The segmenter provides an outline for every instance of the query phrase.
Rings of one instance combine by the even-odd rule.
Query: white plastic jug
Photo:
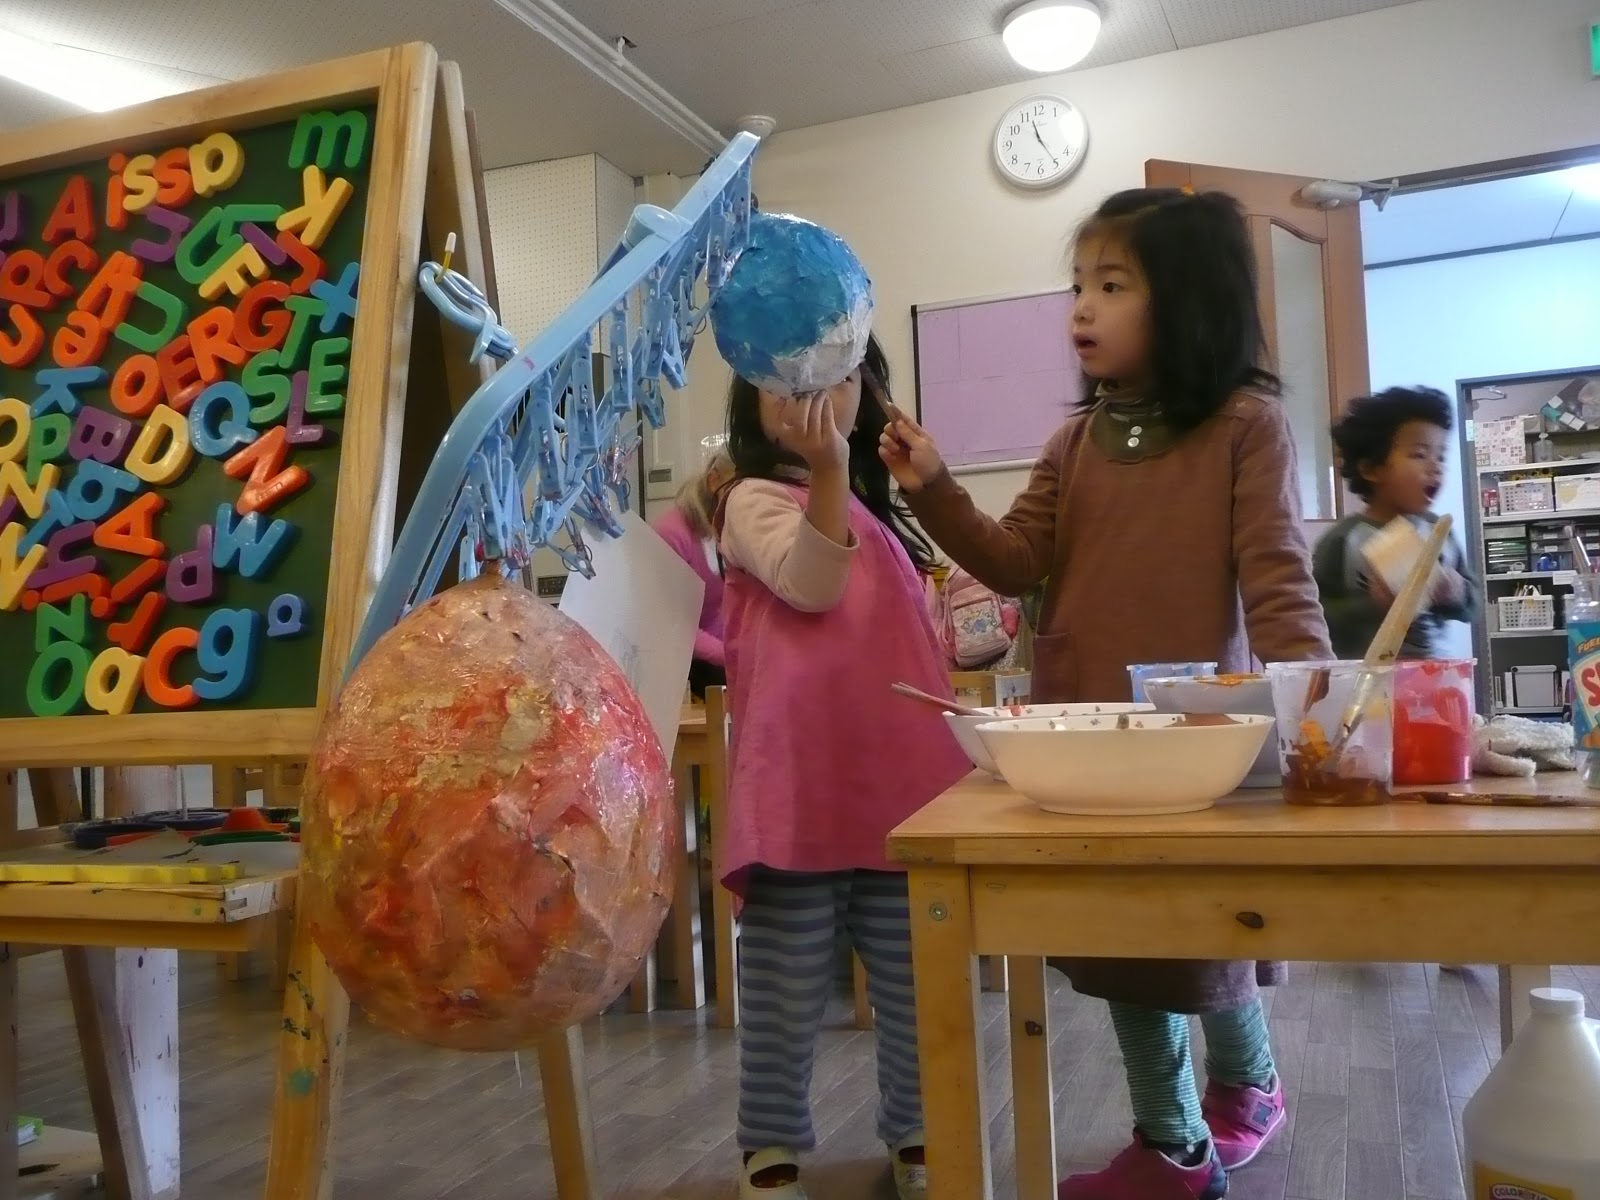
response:
[[[1531,1015],[1466,1107],[1463,1119],[1466,1148],[1466,1193],[1474,1200],[1600,1200],[1600,1049],[1596,1037],[1597,1022],[1586,1020],[1583,995],[1567,989],[1541,988],[1530,992]]]

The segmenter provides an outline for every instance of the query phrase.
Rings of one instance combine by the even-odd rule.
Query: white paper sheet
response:
[[[595,535],[589,542],[596,574],[591,579],[575,573],[568,577],[558,609],[586,630],[608,651],[633,685],[669,759],[676,740],[705,586],[692,569],[634,512],[623,514],[624,535],[618,540]]]

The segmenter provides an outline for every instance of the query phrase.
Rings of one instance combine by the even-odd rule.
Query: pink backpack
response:
[[[1001,599],[964,570],[956,569],[951,573],[943,588],[937,628],[947,657],[957,668],[968,669],[984,665],[1000,657],[1012,646],[1012,635],[1006,628],[1006,617]]]

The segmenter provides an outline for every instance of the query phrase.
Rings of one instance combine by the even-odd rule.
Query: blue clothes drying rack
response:
[[[474,333],[473,362],[487,355],[503,364],[457,414],[434,456],[359,630],[347,671],[353,670],[380,636],[435,591],[453,553],[463,582],[491,565],[517,571],[543,546],[555,550],[569,569],[593,575],[584,532],[620,537],[618,513],[631,505],[626,472],[639,443],[640,419],[659,429],[665,419],[661,380],[681,389],[694,339],[749,235],[754,134],[737,134],[673,211],[646,204],[636,208],[619,243],[587,290],[539,335],[519,350],[475,284],[438,263],[423,263],[417,283],[446,319]],[[604,392],[595,396],[592,355],[599,346],[607,359]]]

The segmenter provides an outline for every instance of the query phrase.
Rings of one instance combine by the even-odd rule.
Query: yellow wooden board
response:
[[[82,883],[112,885],[164,885],[221,883],[239,879],[240,869],[238,863],[202,863],[154,864],[120,863],[84,859],[80,861],[62,861],[0,862],[0,883]]]

